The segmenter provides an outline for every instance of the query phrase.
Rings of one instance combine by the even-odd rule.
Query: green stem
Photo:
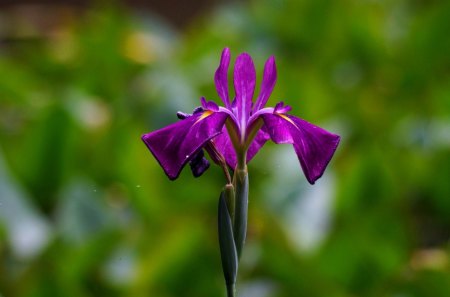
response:
[[[236,152],[237,158],[237,162],[236,171],[238,170],[243,171],[247,171],[246,160],[247,152],[245,151],[238,151]]]
[[[227,284],[227,297],[235,297],[236,293],[235,284]]]
[[[248,196],[249,186],[247,169],[244,164],[244,169],[236,168],[234,175],[235,202],[234,225],[233,223],[234,237],[238,258],[240,257],[243,246],[245,242],[246,236],[247,227],[248,205]]]

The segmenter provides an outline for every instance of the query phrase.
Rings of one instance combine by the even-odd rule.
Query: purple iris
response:
[[[142,139],[163,168],[168,177],[172,180],[177,178],[185,164],[194,160],[204,160],[198,157],[203,148],[207,146],[216,148],[232,169],[239,168],[243,169],[265,143],[269,139],[278,144],[288,143],[292,144],[297,155],[306,178],[312,184],[321,177],[336,149],[341,137],[289,114],[291,107],[281,102],[272,107],[265,107],[277,79],[275,60],[273,56],[269,58],[265,64],[263,78],[259,96],[253,101],[256,77],[255,68],[251,57],[246,53],[240,54],[236,60],[234,70],[234,80],[235,98],[231,102],[228,87],[228,71],[230,60],[230,50],[226,47],[222,52],[220,64],[215,74],[215,83],[217,92],[225,107],[219,106],[214,102],[201,98],[202,109],[173,124],[159,130],[143,135]]]

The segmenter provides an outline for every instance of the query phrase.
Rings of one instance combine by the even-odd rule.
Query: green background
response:
[[[249,165],[250,193],[248,238],[239,269],[238,297],[324,296],[331,297],[375,296],[380,297],[448,297],[450,290],[450,1],[364,0],[318,1],[268,0],[226,3],[212,7],[181,27],[174,27],[158,15],[122,5],[93,5],[76,12],[64,7],[46,14],[52,18],[27,18],[29,11],[0,12],[2,42],[0,46],[0,295],[4,297],[141,296],[226,296],[218,247],[216,219],[218,198],[224,181],[220,168],[213,166],[199,179],[194,179],[187,168],[176,181],[170,182],[140,139],[141,135],[176,121],[176,111],[190,112],[203,96],[219,103],[212,79],[224,46],[230,47],[233,61],[241,51],[251,54],[256,64],[258,90],[265,60],[272,54],[277,58],[278,81],[268,105],[273,106],[282,100],[294,108],[291,113],[342,136],[341,143],[323,178],[312,187],[306,182],[292,147],[268,142]]]

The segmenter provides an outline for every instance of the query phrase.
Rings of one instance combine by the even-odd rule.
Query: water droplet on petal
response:
[[[189,155],[186,155],[186,159],[189,158]]]

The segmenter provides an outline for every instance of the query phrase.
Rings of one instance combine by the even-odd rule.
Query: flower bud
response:
[[[227,196],[232,194],[234,190],[232,185],[227,185],[221,193],[219,200],[218,215],[218,223],[219,241],[223,271],[228,290],[234,290],[234,286],[236,281],[236,277],[238,268],[238,260],[234,238],[233,233],[233,228],[229,210],[227,206],[227,200],[231,200]],[[229,296],[233,296],[234,292],[228,292]]]

